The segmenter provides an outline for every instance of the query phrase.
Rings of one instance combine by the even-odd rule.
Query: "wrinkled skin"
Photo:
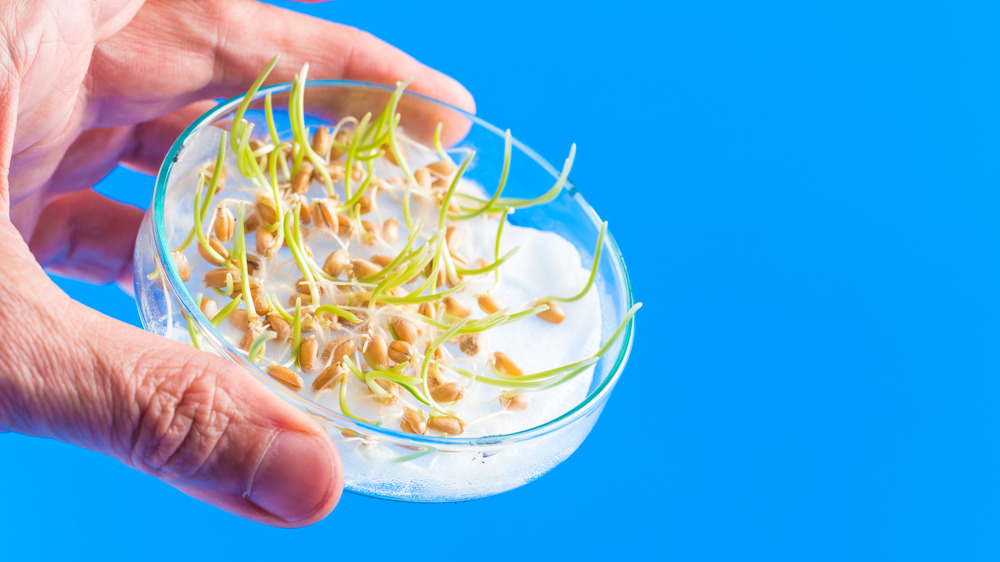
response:
[[[413,76],[412,89],[473,111],[473,101],[461,86],[366,33],[247,0],[0,0],[0,247],[0,430],[58,439],[107,454],[194,497],[255,521],[278,526],[304,526],[325,517],[337,503],[343,486],[343,468],[328,437],[317,424],[223,360],[162,339],[102,315],[70,299],[47,278],[43,269],[99,283],[115,281],[127,290],[131,285],[131,255],[142,211],[98,196],[90,187],[120,162],[150,173],[156,170],[172,140],[217,97],[230,97],[244,91],[276,51],[283,55],[269,82],[288,81],[305,61],[311,64],[310,77],[359,79],[387,83]]]

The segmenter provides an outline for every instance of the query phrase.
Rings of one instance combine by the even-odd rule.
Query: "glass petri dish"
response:
[[[239,365],[248,375],[317,420],[329,432],[344,463],[346,488],[352,492],[389,499],[419,502],[461,501],[489,496],[524,485],[554,468],[577,449],[594,425],[626,365],[633,339],[634,319],[628,321],[620,337],[595,365],[586,397],[566,411],[535,427],[507,434],[472,437],[440,437],[410,434],[391,428],[353,419],[277,382],[221,334],[201,312],[194,298],[182,281],[170,254],[186,233],[165,219],[169,201],[191,201],[195,192],[174,173],[192,163],[212,160],[218,147],[202,139],[211,128],[229,128],[243,96],[223,102],[193,123],[173,144],[158,174],[153,199],[137,238],[134,260],[135,293],[142,323],[148,331],[190,345],[193,333],[205,351],[215,353]],[[401,127],[426,142],[437,121],[446,119],[451,131],[465,132],[449,144],[449,149],[475,149],[478,157],[464,176],[486,186],[494,185],[501,172],[504,150],[504,131],[453,106],[419,94],[406,92],[400,101]],[[586,268],[590,267],[602,222],[570,181],[553,202],[519,210],[507,218],[511,224],[553,232],[574,244]],[[307,125],[331,124],[348,115],[377,114],[393,94],[393,88],[377,84],[336,80],[308,81],[304,93]],[[623,257],[610,231],[603,240],[602,256],[593,290],[598,291],[601,310],[601,342],[608,341],[634,303]],[[552,185],[559,172],[523,143],[514,139],[506,197],[534,197]],[[244,117],[257,130],[267,130],[263,99],[270,93],[276,117],[286,123],[291,83],[266,87],[257,92]]]

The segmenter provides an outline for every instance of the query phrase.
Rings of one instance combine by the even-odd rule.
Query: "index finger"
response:
[[[413,77],[410,89],[474,113],[473,97],[455,80],[426,66],[392,46],[363,31],[250,0],[220,0],[213,2],[149,0],[128,26],[96,46],[89,76],[90,126],[103,127],[144,122],[200,99],[234,96],[246,90],[276,52],[283,53],[268,82],[290,81],[305,61],[311,64],[310,77],[359,80],[390,84]],[[445,131],[468,128],[467,119],[442,109],[439,114],[424,116],[427,122],[445,121]]]

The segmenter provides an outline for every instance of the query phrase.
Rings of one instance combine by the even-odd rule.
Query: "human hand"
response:
[[[3,265],[0,312],[0,429],[62,440],[116,457],[127,465],[157,477],[192,496],[252,520],[279,526],[304,526],[327,516],[339,499],[345,475],[336,451],[319,425],[223,359],[157,337],[104,316],[70,299],[48,279],[41,268],[98,283],[116,282],[130,291],[133,247],[143,211],[100,196],[89,188],[121,162],[145,172],[154,173],[174,138],[217,99],[242,93],[277,51],[283,55],[270,79],[287,82],[304,61],[311,62],[311,77],[359,79],[387,83],[413,76],[412,89],[472,111],[473,100],[461,86],[365,33],[248,0],[36,0],[29,3],[0,1],[0,120],[0,261]]]

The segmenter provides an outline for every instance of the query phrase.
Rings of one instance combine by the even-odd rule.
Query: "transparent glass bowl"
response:
[[[140,230],[135,249],[134,266],[135,291],[141,319],[146,330],[181,342],[192,343],[184,314],[191,318],[203,349],[230,359],[256,380],[312,416],[328,430],[344,462],[347,489],[357,493],[406,501],[435,502],[466,500],[493,495],[522,485],[546,473],[573,453],[592,428],[626,364],[632,342],[634,320],[629,323],[621,337],[597,364],[586,399],[565,413],[537,427],[510,434],[468,438],[420,436],[353,420],[289,390],[252,363],[211,325],[181,281],[169,252],[181,242],[180,229],[167,229],[163,218],[166,199],[192,200],[194,194],[177,192],[186,187],[170,174],[186,158],[205,159],[205,152],[194,154],[199,132],[211,127],[228,128],[242,97],[224,102],[194,122],[171,147],[157,178],[153,201]],[[495,186],[503,165],[504,131],[452,106],[414,93],[406,93],[400,103],[401,126],[424,142],[438,120],[447,120],[447,131],[468,133],[451,145],[476,149],[477,159],[465,175],[485,186]],[[570,183],[552,203],[519,210],[509,217],[510,223],[555,232],[574,244],[583,259],[582,267],[589,268],[602,221]],[[330,124],[347,115],[377,114],[388,100],[393,89],[382,85],[345,81],[310,81],[304,94],[308,125]],[[602,341],[608,340],[634,302],[621,254],[610,233],[604,239],[603,255],[593,290],[600,291]],[[559,173],[529,148],[515,140],[505,197],[535,197],[549,188]],[[290,83],[261,89],[244,117],[259,131],[267,130],[263,109],[264,95],[271,92],[276,115],[288,109]],[[217,147],[209,147],[208,157],[213,158]]]

